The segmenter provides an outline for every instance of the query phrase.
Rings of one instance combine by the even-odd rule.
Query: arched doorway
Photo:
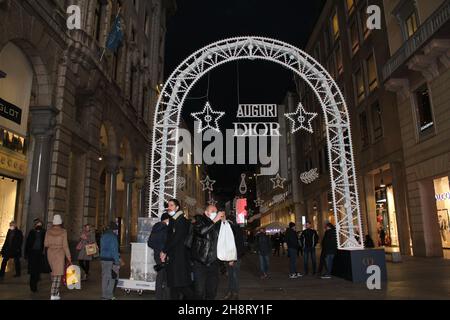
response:
[[[149,176],[149,216],[160,216],[164,209],[164,202],[176,196],[178,141],[181,109],[187,96],[197,81],[213,69],[225,63],[245,59],[251,60],[258,59],[277,63],[293,71],[308,84],[321,104],[326,124],[333,206],[338,237],[338,245],[340,249],[363,249],[363,240],[359,233],[362,229],[352,144],[349,113],[341,91],[329,73],[316,61],[302,50],[281,41],[260,37],[236,37],[216,42],[197,51],[181,63],[168,79],[162,91],[156,107],[151,148],[151,156]]]

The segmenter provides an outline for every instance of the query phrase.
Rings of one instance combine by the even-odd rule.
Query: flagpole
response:
[[[102,54],[100,58],[100,62],[101,62],[106,52],[106,44],[105,47],[104,46]],[[120,6],[116,16],[115,19],[116,21],[119,16],[121,12],[122,8],[121,6]]]

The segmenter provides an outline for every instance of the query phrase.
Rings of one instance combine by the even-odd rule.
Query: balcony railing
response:
[[[450,20],[450,0],[446,0],[419,28],[413,36],[392,56],[383,69],[383,81],[385,81],[392,76],[393,73],[410,59],[416,51],[420,49],[434,34]]]

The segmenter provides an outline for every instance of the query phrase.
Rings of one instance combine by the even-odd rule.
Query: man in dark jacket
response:
[[[28,261],[28,272],[30,275],[30,288],[32,292],[37,292],[37,285],[40,278],[40,273],[44,272],[45,260],[46,258],[44,252],[45,229],[43,229],[43,222],[39,219],[34,219],[34,228],[29,233],[26,240],[25,249],[25,257]]]
[[[327,272],[320,278],[324,279],[330,279],[332,271],[333,263],[334,258],[337,253],[337,239],[336,230],[333,224],[327,222],[326,229],[322,243],[322,252],[324,256],[324,259]]]
[[[309,261],[309,257],[311,256],[313,271],[313,276],[316,272],[316,246],[319,240],[319,237],[317,231],[313,229],[311,224],[308,220],[305,225],[305,230],[303,230],[300,236],[300,241],[303,251],[304,265],[304,269],[305,275],[308,274]]]
[[[156,263],[155,269],[157,272],[155,288],[156,286],[156,300],[170,300],[170,290],[167,285],[167,274],[166,270],[165,265],[161,260],[160,253],[164,248],[167,238],[167,233],[170,216],[166,211],[161,217],[161,221],[154,225],[148,240],[148,246],[154,250],[154,259]]]
[[[256,250],[259,256],[261,273],[262,273],[261,278],[261,279],[265,279],[268,278],[269,264],[269,259],[271,252],[271,245],[270,238],[267,236],[265,228],[262,228],[258,234],[256,236]]]
[[[228,292],[224,299],[225,300],[239,300],[239,280],[241,260],[245,253],[244,237],[243,232],[240,226],[236,223],[236,219],[234,216],[230,216],[230,220],[228,220],[231,226],[233,232],[237,254],[237,261],[227,262],[228,280]]]
[[[288,248],[288,253],[290,261],[290,271],[289,278],[291,279],[295,279],[302,276],[302,274],[297,272],[297,256],[299,245],[296,231],[295,230],[295,224],[296,223],[293,222],[289,223],[289,227],[286,231],[286,240]]]
[[[1,265],[0,274],[0,280],[4,278],[5,273],[7,264],[10,259],[14,259],[15,269],[15,277],[21,277],[21,269],[20,260],[22,251],[23,237],[22,231],[18,229],[16,223],[11,220],[10,225],[1,253],[3,260]]]
[[[120,258],[118,236],[115,234],[118,230],[118,225],[113,221],[109,223],[109,227],[104,233],[101,238],[100,243],[100,256],[102,271],[102,300],[115,300],[114,293],[114,289],[116,284],[116,280],[112,276],[114,272],[120,264]]]
[[[210,205],[206,209],[203,215],[196,216],[195,220],[192,249],[192,254],[194,273],[194,285],[196,298],[200,300],[213,300],[216,298],[219,280],[219,275],[220,265],[217,256],[217,245],[221,222],[224,217],[224,212],[218,212],[217,207]]]

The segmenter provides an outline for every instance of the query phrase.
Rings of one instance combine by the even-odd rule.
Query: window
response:
[[[360,46],[359,41],[359,33],[357,21],[356,19],[350,26],[351,45],[352,47],[351,49],[353,54],[357,54],[356,53],[359,49]]]
[[[343,67],[342,54],[340,45],[339,44],[336,48],[336,54],[337,70],[338,74],[341,74],[343,71]]]
[[[332,18],[332,23],[331,21],[332,29],[332,33],[334,41],[336,41],[339,37],[339,33],[340,33],[339,29],[339,25],[338,16],[337,12],[335,12]]]
[[[372,105],[372,119],[373,129],[374,139],[376,140],[380,139],[383,135],[382,120],[382,111],[379,102],[376,102],[376,103]]]
[[[367,59],[367,69],[369,89],[370,92],[377,88],[378,84],[377,75],[377,70],[375,58],[373,54]]]
[[[362,112],[360,115],[360,130],[362,146],[365,147],[369,145],[369,133],[368,129],[367,116],[365,112]]]
[[[365,98],[365,90],[363,74],[362,69],[360,69],[355,73],[354,77],[356,96],[356,100],[358,104]]]
[[[417,30],[418,29],[417,16],[415,11],[413,11],[405,20],[405,29],[407,37],[408,38],[410,38]]]
[[[428,88],[426,84],[425,84],[416,91],[417,106],[417,110],[418,124],[420,133],[424,133],[434,126],[432,111],[430,96]]]
[[[346,0],[347,10],[347,11],[349,15],[354,12],[355,6],[355,1],[353,0]]]

